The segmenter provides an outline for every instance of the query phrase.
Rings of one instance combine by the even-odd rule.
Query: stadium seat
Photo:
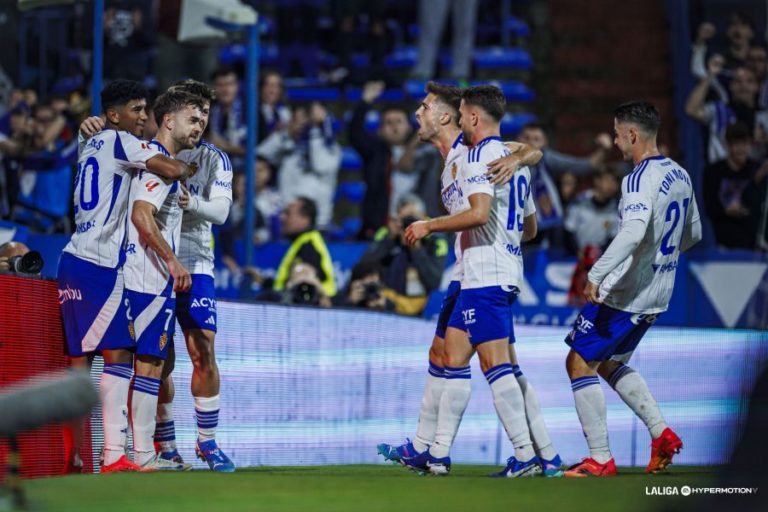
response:
[[[505,135],[515,135],[520,132],[522,128],[525,124],[537,121],[536,115],[531,113],[508,113],[502,118],[501,125],[501,132]]]
[[[491,83],[501,88],[505,95],[508,102],[531,102],[535,97],[534,92],[523,83],[518,81],[492,81]],[[408,97],[412,99],[422,99],[425,93],[426,80],[420,80],[412,79],[405,82],[404,86],[404,90]],[[454,80],[440,80],[441,83],[456,85],[459,84]],[[486,84],[489,81],[474,81],[470,85]]]
[[[405,68],[412,67],[416,63],[418,56],[418,49],[414,46],[404,46],[394,51],[385,58],[385,65],[390,68]]]
[[[341,169],[346,170],[360,170],[362,167],[362,162],[361,158],[357,152],[353,148],[345,145],[342,149]]]
[[[353,203],[358,203],[362,202],[366,188],[366,184],[361,181],[348,181],[339,183],[337,188],[336,199],[343,199]]]
[[[308,87],[304,88],[286,88],[286,96],[288,100],[295,101],[338,101],[341,97],[339,89],[334,87]]]
[[[526,37],[530,34],[530,30],[527,24],[523,21],[513,16],[508,16],[503,24],[503,29],[515,36],[520,37]]]
[[[474,61],[476,66],[481,69],[506,68],[516,70],[530,70],[533,66],[533,62],[529,53],[525,50],[521,48],[488,47],[474,50]]]
[[[383,92],[379,98],[379,100],[386,101],[402,101],[406,99],[406,95],[404,91],[399,89],[388,89]],[[362,88],[350,88],[346,90],[345,95],[346,99],[353,102],[357,102],[361,100],[362,96]]]

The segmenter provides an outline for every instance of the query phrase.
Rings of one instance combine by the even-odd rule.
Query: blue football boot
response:
[[[198,440],[196,444],[196,453],[199,459],[207,463],[210,469],[215,472],[226,472],[228,473],[235,472],[235,465],[218,447],[215,440],[210,440],[202,442]]]
[[[385,459],[394,463],[400,463],[403,458],[409,457],[413,457],[419,453],[414,447],[410,439],[407,438],[404,444],[397,446],[383,443],[377,445],[377,452],[385,458]]]
[[[450,457],[437,458],[431,455],[428,449],[427,450],[413,457],[408,457],[401,459],[401,463],[412,470],[421,475],[430,474],[438,476],[448,475],[451,468],[451,462]]]
[[[562,466],[563,466],[562,461],[559,455],[556,455],[553,459],[549,460],[544,459],[540,458],[543,474],[544,477],[562,477],[564,473]]]
[[[538,476],[542,474],[542,470],[539,458],[535,457],[525,462],[519,462],[514,456],[507,459],[507,466],[501,471],[497,473],[493,473],[488,476],[495,477],[518,478]]]

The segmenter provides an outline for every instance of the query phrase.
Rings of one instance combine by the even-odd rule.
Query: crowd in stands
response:
[[[229,154],[234,167],[233,202],[229,218],[216,235],[224,266],[242,275],[247,297],[254,282],[262,286],[257,298],[294,303],[359,306],[418,315],[431,291],[438,289],[451,240],[435,235],[410,249],[401,241],[404,228],[414,220],[442,214],[439,193],[442,160],[435,147],[417,141],[413,112],[417,102],[386,96],[406,79],[449,78],[463,83],[474,78],[471,60],[475,38],[481,0],[468,1],[368,2],[300,0],[275,2],[251,1],[263,14],[265,43],[276,43],[280,56],[277,68],[260,70],[255,191],[247,190],[244,173],[246,132],[242,66],[218,63],[218,48],[178,43],[178,17],[170,16],[180,1],[143,2],[108,0],[105,23],[105,70],[107,77],[150,78],[158,91],[182,75],[207,80],[217,92],[205,138]],[[701,198],[718,247],[766,250],[757,232],[765,232],[765,193],[768,170],[768,53],[749,17],[734,13],[721,35],[711,22],[699,26],[691,55],[691,72],[699,81],[687,99],[686,112],[707,131],[706,169],[689,169],[692,176],[703,176]],[[71,233],[71,210],[78,124],[90,108],[83,87],[38,97],[34,88],[15,88],[0,110],[0,216],[44,233]],[[617,232],[621,178],[633,169],[616,160],[611,134],[596,133],[593,152],[584,156],[565,155],[549,145],[546,126],[531,121],[508,135],[543,151],[543,158],[532,170],[532,190],[537,207],[539,234],[532,244],[579,258],[573,289]],[[236,241],[243,236],[248,194],[254,194],[255,231],[247,236],[255,245],[286,239],[302,264],[281,268],[276,279],[267,279],[237,260]],[[366,240],[371,244],[352,273],[351,283],[337,293],[327,259],[325,240]],[[360,86],[360,95],[347,101],[306,101],[288,98],[286,83],[297,77],[339,87]],[[384,63],[394,43],[410,37],[420,53],[406,76],[396,76]],[[452,10],[451,61],[439,58],[442,31]],[[358,169],[345,173],[345,164],[351,157]],[[365,67],[358,63],[364,48]]]

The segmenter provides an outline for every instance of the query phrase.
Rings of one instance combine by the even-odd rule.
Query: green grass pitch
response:
[[[95,511],[104,512],[215,512],[258,511],[323,512],[420,510],[474,512],[541,510],[596,511],[647,511],[676,505],[687,498],[648,495],[646,488],[670,486],[705,486],[712,482],[716,467],[672,466],[666,474],[647,475],[637,468],[619,468],[620,475],[614,478],[562,479],[531,478],[515,480],[486,478],[488,473],[499,468],[488,466],[456,465],[448,477],[419,476],[401,467],[393,465],[360,465],[356,466],[279,467],[241,469],[233,474],[216,474],[206,471],[183,473],[144,474],[82,475],[25,481],[24,486],[32,511],[75,512]]]

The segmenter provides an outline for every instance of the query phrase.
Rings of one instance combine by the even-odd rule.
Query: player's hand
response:
[[[595,284],[588,280],[584,289],[583,294],[586,299],[589,303],[596,304],[602,304],[603,300],[599,297],[599,285]]]
[[[430,234],[429,223],[428,221],[416,221],[409,225],[404,234],[404,238],[407,244],[412,246],[416,244],[416,242],[424,238]]]
[[[707,63],[707,69],[709,77],[713,78],[720,74],[723,71],[725,63],[725,59],[722,55],[718,54],[714,54],[710,58]]]
[[[8,263],[9,258],[7,257],[0,257],[0,272],[8,272],[10,271],[10,267]]]
[[[179,206],[182,210],[186,210],[190,207],[191,201],[190,193],[184,184],[180,182],[179,183],[181,191],[178,202]]]
[[[80,132],[84,138],[88,139],[95,135],[101,131],[105,128],[105,121],[101,117],[95,116],[86,118],[81,124],[80,127]]]
[[[494,185],[505,185],[511,180],[521,164],[521,158],[514,153],[494,160],[487,165],[488,171],[484,174],[489,177],[489,182]]]
[[[364,296],[364,286],[360,280],[356,280],[351,283],[349,288],[348,299],[350,303],[354,304],[358,304],[363,300]]]
[[[190,290],[191,286],[191,276],[188,270],[182,265],[178,259],[174,257],[172,261],[168,265],[169,271],[174,279],[174,292],[185,292]]]
[[[698,45],[706,43],[710,39],[716,35],[716,29],[715,25],[709,22],[704,22],[699,25],[697,30],[697,34],[696,43]]]
[[[612,137],[607,133],[603,132],[598,134],[595,139],[595,144],[600,148],[606,151],[610,151],[612,149],[613,143]]]
[[[362,92],[362,100],[367,103],[373,103],[383,92],[385,88],[385,81],[372,81],[364,84]]]

